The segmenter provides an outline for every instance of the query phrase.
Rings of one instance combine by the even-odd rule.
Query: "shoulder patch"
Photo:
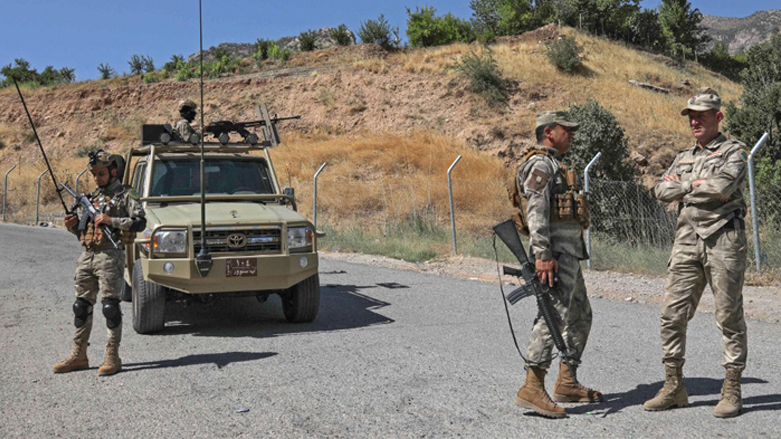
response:
[[[748,158],[748,152],[747,148],[743,147],[742,146],[738,152],[738,156],[745,162],[747,162]]]
[[[127,191],[129,197],[135,200],[138,200],[140,197],[138,193],[132,188],[129,188]]]
[[[538,168],[532,169],[531,175],[529,181],[529,186],[531,190],[539,191],[543,189],[547,184],[550,178],[550,174],[546,173],[542,170]]]

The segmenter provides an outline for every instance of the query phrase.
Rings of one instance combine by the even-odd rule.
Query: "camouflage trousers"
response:
[[[124,283],[123,274],[125,263],[124,251],[116,249],[94,251],[84,249],[77,262],[77,267],[74,278],[75,293],[76,297],[87,300],[91,305],[89,317],[83,326],[76,328],[76,333],[73,340],[79,344],[88,342],[92,328],[95,304],[99,292],[102,299],[110,298],[119,299],[121,289]],[[108,330],[108,342],[121,342],[121,324],[115,328]],[[101,310],[100,305],[96,309]]]
[[[742,290],[746,265],[746,240],[745,229],[723,228],[705,240],[698,237],[695,245],[684,245],[675,243],[669,265],[669,278],[661,318],[661,335],[663,354],[663,363],[678,367],[683,365],[686,346],[686,333],[688,323],[693,317],[707,283],[711,286],[715,302],[715,315],[718,328],[723,336],[723,367],[744,370],[747,357],[747,330],[744,318]]]
[[[590,332],[592,321],[592,311],[588,297],[579,259],[567,254],[554,254],[559,266],[557,287],[552,295],[552,303],[558,315],[563,338],[575,360],[575,365],[578,365]],[[549,369],[552,359],[553,340],[543,318],[539,315],[534,323],[530,340],[527,350],[527,359],[529,364],[545,369]]]

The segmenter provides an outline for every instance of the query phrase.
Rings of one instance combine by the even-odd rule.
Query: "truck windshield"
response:
[[[272,194],[274,191],[265,162],[253,160],[207,159],[204,166],[205,182],[205,194]],[[186,160],[156,160],[150,196],[183,196],[200,194],[200,159],[190,159]]]

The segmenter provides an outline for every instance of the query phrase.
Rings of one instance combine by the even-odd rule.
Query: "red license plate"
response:
[[[235,258],[226,260],[226,277],[236,277],[257,276],[257,259],[253,258]]]

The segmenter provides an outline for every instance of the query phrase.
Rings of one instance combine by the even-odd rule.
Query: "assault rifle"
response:
[[[77,229],[78,234],[81,235],[87,228],[88,223],[94,221],[95,217],[101,213],[95,207],[85,194],[78,194],[65,183],[61,183],[60,187],[74,198],[74,203],[71,205],[69,213],[76,214],[76,209],[80,207],[82,211]],[[100,224],[100,228],[106,237],[112,244],[115,249],[119,249],[119,243],[110,228],[105,224]]]
[[[258,120],[254,121],[242,122],[223,121],[219,121],[211,123],[204,128],[205,133],[210,133],[223,144],[227,143],[229,139],[229,133],[235,132],[241,135],[246,143],[253,145],[257,144],[258,140],[258,136],[246,130],[248,127],[263,126],[267,125],[266,120]],[[283,117],[275,117],[268,119],[270,123],[275,124],[280,121],[300,119],[300,115],[295,116]]]
[[[557,314],[551,302],[551,290],[548,285],[541,282],[537,276],[534,264],[529,260],[519,237],[515,224],[512,220],[508,220],[493,227],[494,232],[500,238],[521,264],[521,270],[503,265],[503,273],[523,280],[524,284],[506,295],[507,300],[512,306],[523,298],[534,295],[536,299],[538,310],[538,316],[542,317],[549,330],[555,346],[560,353],[563,361],[569,369],[575,383],[577,384],[576,372],[573,364],[574,360],[564,340],[559,326],[556,319]]]

